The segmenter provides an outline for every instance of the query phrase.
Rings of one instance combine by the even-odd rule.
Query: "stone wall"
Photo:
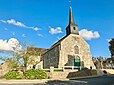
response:
[[[87,70],[76,71],[72,70],[68,70],[61,72],[53,72],[55,71],[51,72],[47,72],[48,76],[52,79],[63,79],[70,78],[68,79],[73,78],[80,77],[93,76],[99,76],[97,70],[85,69]],[[102,73],[101,75],[103,75]]]
[[[62,42],[61,40],[61,44],[60,59],[59,66],[60,68],[64,66],[68,63],[70,62],[68,61],[72,59],[72,61],[73,61],[76,56],[78,56],[80,59],[82,63],[83,61],[83,66],[87,68],[90,68],[91,65],[95,70],[95,67],[92,60],[92,56],[91,55],[89,46],[85,41],[80,35],[70,34],[70,35],[66,37]],[[77,54],[75,54],[74,50],[74,46],[78,46],[79,50],[79,53]],[[69,65],[72,64],[73,66],[73,63],[71,62]]]
[[[47,72],[47,73],[51,79],[66,79],[69,73],[70,72]]]
[[[68,77],[69,73],[73,72],[77,72],[79,70],[77,69],[69,69],[71,70],[67,69],[60,69],[52,67],[51,66],[49,70],[51,71],[46,73],[48,74],[48,76],[52,79],[66,79]],[[55,69],[56,69],[56,70],[55,71]]]
[[[54,66],[56,69],[58,67],[59,59],[59,45],[56,46],[50,49],[44,54],[43,55],[43,67],[46,68],[50,68],[50,66]]]
[[[90,48],[86,41],[79,35],[71,34],[69,35],[66,37],[65,37],[59,41],[48,50],[43,56],[44,60],[43,58],[43,64],[44,68],[50,68],[50,66],[53,66],[57,68],[57,67],[59,68],[63,68],[65,66],[74,66],[74,59],[79,58],[81,62],[81,66],[87,68],[93,67],[91,68],[95,69],[95,67],[93,63],[92,58],[90,51]],[[74,47],[76,47],[75,49],[74,51]]]

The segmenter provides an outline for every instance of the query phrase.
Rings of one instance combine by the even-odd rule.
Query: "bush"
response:
[[[6,73],[4,77],[7,79],[22,79],[22,76],[18,73],[20,72],[14,71],[10,71]]]
[[[63,69],[61,69],[55,68],[54,71],[57,72],[63,72]]]
[[[50,72],[50,70],[45,70],[47,69],[43,70],[46,72]]]
[[[47,78],[47,76],[46,72],[40,69],[35,69],[37,70],[33,69],[30,69],[32,70],[28,70],[24,72],[24,75],[26,79],[43,79]]]
[[[81,70],[88,70],[88,68],[81,68]]]

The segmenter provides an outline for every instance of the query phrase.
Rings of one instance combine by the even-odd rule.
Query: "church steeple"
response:
[[[69,18],[69,23],[66,29],[66,31],[67,35],[71,34],[75,34],[79,35],[78,30],[78,26],[79,25],[75,24],[73,15],[72,8],[73,7],[70,7]]]
[[[72,7],[70,7],[69,18],[69,24],[74,24],[74,20],[72,11]]]

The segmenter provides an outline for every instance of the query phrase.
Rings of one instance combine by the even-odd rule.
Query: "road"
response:
[[[110,75],[112,76],[106,76],[91,78],[86,78],[82,79],[68,80],[53,80],[42,83],[37,83],[39,82],[35,83],[34,82],[30,83],[21,83],[23,82],[19,83],[11,83],[13,84],[9,83],[11,84],[5,83],[4,84],[0,82],[0,85],[114,85],[114,75]]]

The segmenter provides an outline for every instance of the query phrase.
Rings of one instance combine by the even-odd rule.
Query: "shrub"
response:
[[[8,72],[3,76],[7,79],[22,79],[22,76],[18,73],[20,72],[14,71],[10,71]]]
[[[63,72],[63,69],[61,69],[55,68],[54,71],[57,72]]]
[[[48,70],[46,69],[45,69],[44,71],[46,72],[50,72],[49,68]]]
[[[81,68],[81,70],[88,70],[88,68]]]
[[[47,78],[47,76],[46,72],[40,69],[35,69],[37,70],[33,69],[30,69],[32,70],[28,70],[24,72],[24,75],[26,79],[43,79]]]

